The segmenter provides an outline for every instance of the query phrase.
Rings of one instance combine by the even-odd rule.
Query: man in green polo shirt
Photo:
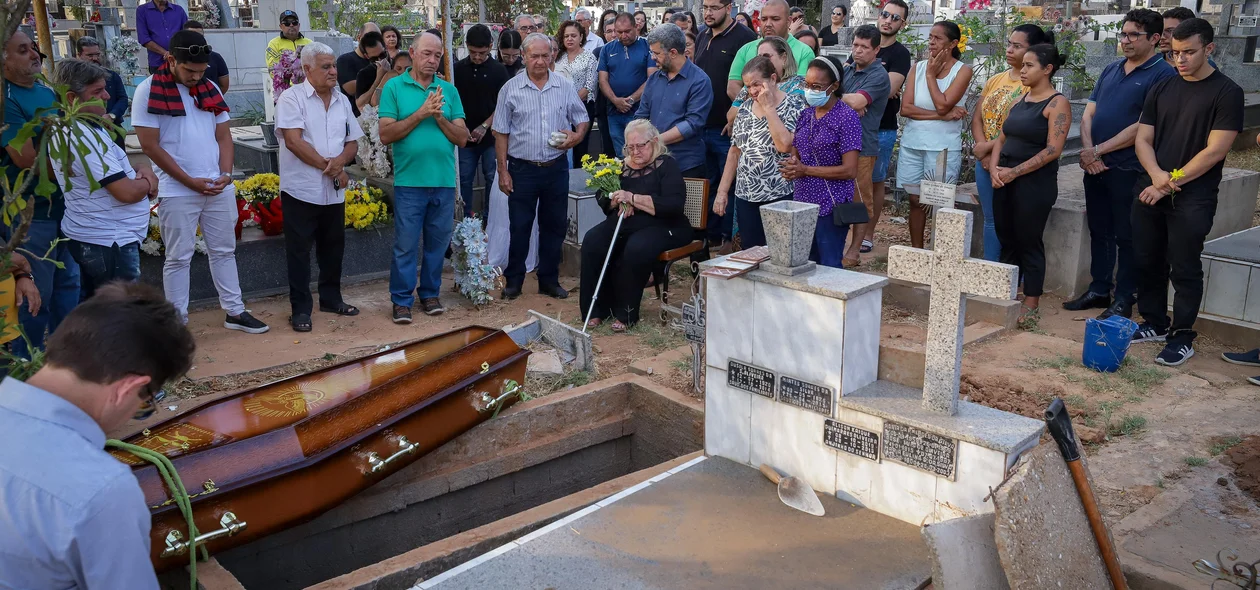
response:
[[[809,63],[816,57],[814,50],[788,33],[790,22],[788,18],[789,4],[784,0],[769,0],[760,12],[762,38],[773,36],[783,38],[788,44],[797,63],[799,74],[803,76],[807,72]],[[749,42],[740,48],[733,61],[728,77],[727,94],[733,100],[737,97],[743,87],[742,76],[743,70],[748,61],[757,56],[757,51],[762,39],[758,39]]]
[[[412,322],[411,308],[417,292],[426,315],[436,315],[445,311],[439,299],[443,261],[453,230],[456,186],[455,147],[464,147],[469,137],[465,124],[462,102],[454,85],[435,77],[443,56],[443,45],[440,38],[430,33],[420,33],[410,48],[413,66],[384,85],[379,108],[381,142],[393,145],[395,192],[394,196],[395,238],[390,276],[390,286],[394,322],[403,324]],[[417,291],[417,259],[420,267]],[[417,249],[422,236],[422,251]]]

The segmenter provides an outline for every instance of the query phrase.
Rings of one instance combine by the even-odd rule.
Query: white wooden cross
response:
[[[902,246],[892,246],[889,251],[887,277],[926,284],[931,288],[925,351],[923,402],[925,408],[950,415],[956,414],[959,394],[965,309],[965,298],[968,294],[1008,300],[1015,298],[1018,278],[1018,267],[1010,265],[969,258],[973,221],[972,213],[950,208],[938,210],[935,219],[935,242],[933,251]]]

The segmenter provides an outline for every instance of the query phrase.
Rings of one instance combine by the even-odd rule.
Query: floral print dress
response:
[[[778,165],[790,155],[778,151],[772,138],[767,119],[755,116],[752,109],[754,103],[750,101],[741,106],[732,127],[732,144],[741,150],[736,176],[735,197],[750,202],[767,202],[792,197],[794,190],[794,181],[784,179]],[[786,94],[775,111],[788,131],[795,132],[800,114],[807,106],[802,95]]]

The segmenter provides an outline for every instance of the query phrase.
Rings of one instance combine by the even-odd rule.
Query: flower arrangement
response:
[[[345,191],[345,227],[360,230],[364,230],[385,225],[390,222],[392,218],[390,214],[381,189],[369,186],[361,181],[351,181],[350,186]]]
[[[379,130],[379,117],[377,108],[369,105],[364,107],[358,120],[364,132],[364,136],[358,139],[358,159],[368,174],[380,178],[387,178],[392,174],[391,153],[390,147],[381,142]]]
[[[208,28],[214,29],[219,27],[221,23],[221,13],[218,5],[217,0],[204,0],[202,5],[205,15],[203,24]]]
[[[622,160],[614,158],[601,154],[597,159],[592,159],[588,153],[581,158],[581,168],[591,176],[586,181],[586,186],[594,188],[598,199],[605,199],[612,193],[621,189],[620,180],[623,165]]]
[[[496,287],[496,280],[500,274],[500,269],[488,264],[488,241],[481,224],[481,220],[477,218],[466,218],[455,225],[452,238],[453,260],[455,275],[455,281],[458,291],[478,306],[483,306],[494,299],[489,293]]]
[[[264,173],[255,175],[243,181],[234,181],[238,200],[243,202],[243,207],[248,209],[265,234],[269,236],[279,235],[283,233],[283,214],[279,197],[279,176],[272,173]]]
[[[164,254],[165,248],[162,238],[158,214],[159,201],[154,201],[150,209],[149,228],[145,239],[141,242],[140,249],[143,253],[152,256],[160,256]],[[198,228],[194,244],[194,252],[207,255],[208,249],[200,228]]]
[[[305,80],[300,57],[291,50],[284,50],[276,64],[271,68],[273,104],[278,100],[283,91],[294,85],[299,84]]]
[[[140,68],[137,55],[142,48],[135,38],[127,36],[120,36],[111,42],[107,51],[108,59],[118,70],[125,81],[129,81],[139,74]]]

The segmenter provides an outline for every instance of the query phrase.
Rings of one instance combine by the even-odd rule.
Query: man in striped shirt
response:
[[[133,169],[124,150],[114,143],[107,130],[79,122],[79,130],[88,142],[96,142],[96,148],[82,157],[72,159],[69,178],[61,166],[53,167],[65,197],[66,212],[60,229],[69,238],[68,249],[80,267],[83,300],[89,298],[101,285],[116,279],[134,282],[139,279],[139,246],[149,228],[149,199],[157,194],[158,180],[150,167]],[[106,88],[110,75],[103,67],[85,60],[69,59],[59,63],[55,73],[56,83],[67,87],[67,99],[72,105],[99,99],[100,104],[83,104],[84,111],[104,116],[110,96]],[[101,186],[93,191],[89,185],[89,176]],[[57,136],[53,141],[65,141],[65,136]]]

